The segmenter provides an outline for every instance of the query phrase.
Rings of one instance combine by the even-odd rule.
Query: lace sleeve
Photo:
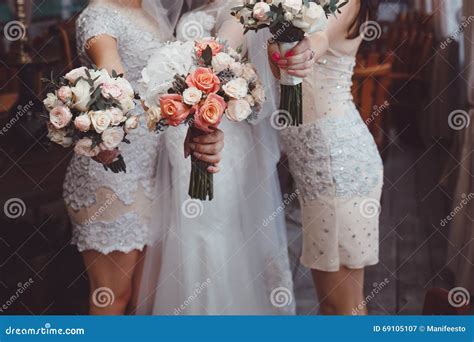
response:
[[[85,50],[90,39],[102,35],[107,35],[119,40],[121,28],[119,15],[115,9],[104,6],[89,6],[81,14],[76,24],[77,46],[78,51],[81,56],[87,56]]]

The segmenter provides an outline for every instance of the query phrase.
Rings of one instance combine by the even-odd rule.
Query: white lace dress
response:
[[[378,263],[378,236],[380,201],[383,178],[383,165],[373,138],[352,101],[351,87],[355,58],[337,53],[331,50],[315,66],[312,77],[308,78],[303,84],[304,108],[304,125],[297,127],[289,127],[283,131],[283,140],[290,164],[290,168],[299,191],[303,220],[303,252],[301,260],[306,267],[328,272],[338,271],[341,266],[356,269]]]
[[[73,244],[77,245],[79,251],[93,250],[106,254],[116,251],[129,252],[136,249],[142,250],[149,241],[149,222],[150,210],[156,193],[155,186],[155,178],[159,139],[154,133],[149,133],[145,124],[127,138],[132,142],[120,149],[127,164],[127,173],[114,174],[110,171],[105,171],[102,165],[88,158],[74,156],[67,171],[64,186],[64,197],[73,225]],[[84,49],[89,39],[103,34],[111,36],[117,40],[122,63],[125,69],[126,77],[136,89],[137,83],[141,76],[141,72],[152,52],[161,45],[157,26],[139,9],[126,8],[109,3],[105,4],[89,5],[78,18],[77,27],[78,48],[83,65],[90,65],[91,61],[87,57]]]

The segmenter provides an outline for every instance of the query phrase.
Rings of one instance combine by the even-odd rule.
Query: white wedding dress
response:
[[[169,129],[160,136],[164,145],[159,156],[158,187],[159,197],[155,215],[158,243],[147,251],[144,274],[137,310],[137,314],[174,315],[274,315],[295,313],[292,278],[289,266],[286,235],[283,213],[284,204],[279,185],[276,165],[280,157],[277,131],[273,130],[267,121],[253,126],[247,123],[234,123],[224,120],[221,127],[225,134],[225,145],[220,173],[214,176],[215,199],[210,202],[189,201],[188,190],[191,161],[183,158],[183,143],[187,129],[183,127]],[[194,11],[183,16],[178,26],[177,37],[196,38],[180,30],[188,29],[198,21],[199,27],[205,28],[216,21],[216,28],[229,27],[227,19],[234,20],[228,13],[229,2],[216,1],[204,8],[209,17],[198,11]],[[194,31],[202,35],[208,35],[205,29]]]

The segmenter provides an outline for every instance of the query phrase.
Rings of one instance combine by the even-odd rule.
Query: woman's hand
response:
[[[306,37],[301,41],[291,50],[285,56],[281,56],[278,44],[276,43],[269,44],[268,49],[269,56],[272,66],[272,71],[276,77],[274,67],[277,67],[281,69],[285,69],[289,75],[305,78],[311,75],[315,61],[315,54],[312,48],[311,40]]]
[[[218,129],[215,132],[197,137],[192,137],[189,131],[185,141],[184,151],[185,149],[185,158],[188,158],[191,154],[197,159],[211,164],[207,170],[211,173],[217,173],[221,170],[218,165],[222,158],[221,154],[224,147],[224,133]]]

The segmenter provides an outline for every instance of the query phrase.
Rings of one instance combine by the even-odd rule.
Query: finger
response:
[[[193,143],[200,144],[214,144],[218,142],[220,142],[224,140],[224,133],[220,130],[216,130],[216,131],[210,134],[208,134],[196,137],[192,139]]]
[[[268,54],[272,61],[274,62],[278,62],[279,58],[280,60],[282,56],[281,57],[280,50],[278,44],[274,43],[270,43],[269,45],[268,43]]]
[[[293,52],[289,54],[290,56],[293,55],[297,55],[301,54],[307,50],[311,49],[311,43],[309,39],[307,38],[305,38],[299,42],[292,50],[289,51]]]
[[[315,64],[311,61],[305,61],[307,62],[300,63],[293,65],[289,66],[288,69],[291,70],[300,70],[311,69],[314,65]]]
[[[184,156],[186,160],[190,155],[192,151],[190,145],[191,133],[189,129],[188,131],[185,139],[184,146]]]
[[[289,68],[291,68],[292,65],[306,62],[311,60],[312,53],[311,50],[305,50],[305,51],[299,54],[296,54],[292,56],[287,58],[287,63]]]
[[[201,161],[206,162],[210,164],[218,164],[221,160],[222,159],[220,154],[212,155],[203,154],[195,152],[194,151],[193,155],[195,158]]]
[[[311,74],[311,70],[305,69],[307,70],[289,70],[288,73],[290,75],[301,78],[306,78],[310,76]]]
[[[208,167],[207,171],[210,173],[214,174],[219,173],[221,169],[220,168],[219,166],[212,165]]]
[[[191,147],[194,153],[195,152],[211,155],[216,154],[221,152],[223,148],[223,144],[219,143],[214,143],[216,144],[209,144],[205,145],[201,144],[191,144]]]

